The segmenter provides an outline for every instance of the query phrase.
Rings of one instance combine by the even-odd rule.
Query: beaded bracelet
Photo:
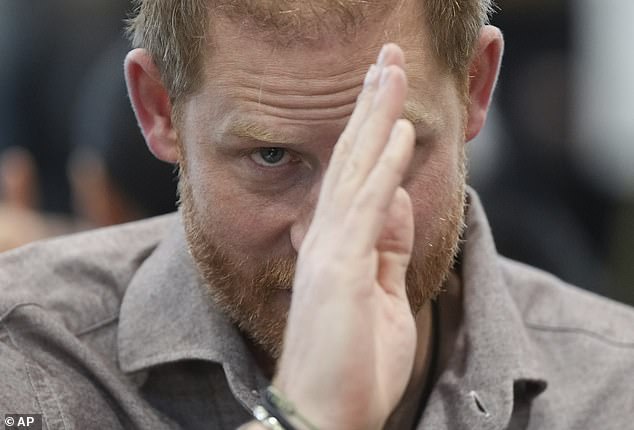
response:
[[[273,430],[298,430],[291,422],[292,419],[299,423],[307,430],[317,430],[319,429],[298,412],[293,403],[288,400],[273,386],[270,386],[261,392],[261,397],[262,405],[254,408],[253,414],[256,419],[268,429]]]
[[[254,417],[259,422],[266,428],[269,430],[289,430],[282,426],[279,422],[274,416],[271,416],[269,412],[262,406],[259,405],[254,408],[252,412]]]

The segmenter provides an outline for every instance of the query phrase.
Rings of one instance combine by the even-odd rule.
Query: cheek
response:
[[[276,249],[289,242],[289,231],[293,215],[284,201],[266,197],[244,190],[232,176],[228,170],[207,159],[198,158],[198,161],[190,160],[189,177],[192,190],[194,207],[204,230],[217,245],[241,255],[267,254],[274,253]]]
[[[435,145],[435,149],[427,154],[422,147],[416,154],[412,164],[412,171],[404,187],[409,193],[412,200],[414,214],[416,241],[419,245],[434,242],[438,235],[442,233],[445,224],[451,213],[455,209],[456,199],[461,191],[463,179],[461,167],[462,159],[458,145],[448,143]]]

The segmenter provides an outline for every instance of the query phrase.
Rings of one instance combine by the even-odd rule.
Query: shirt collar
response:
[[[205,360],[222,365],[232,390],[242,402],[252,408],[258,399],[253,390],[263,387],[263,377],[255,365],[250,352],[237,329],[214,303],[201,280],[187,246],[180,216],[175,219],[166,236],[141,266],[129,284],[121,305],[118,330],[118,355],[120,368],[128,374],[155,366],[185,360]]]
[[[451,358],[430,396],[422,421],[426,428],[505,428],[511,418],[514,406],[519,399],[530,401],[545,390],[546,382],[540,369],[534,348],[531,344],[519,310],[510,294],[499,265],[499,259],[485,214],[477,194],[469,188],[466,220],[467,228],[463,239],[461,260],[463,295],[463,320],[457,343]],[[445,407],[452,404],[451,411]]]

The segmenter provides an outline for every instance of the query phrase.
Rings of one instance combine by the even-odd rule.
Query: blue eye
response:
[[[281,148],[261,148],[250,155],[251,159],[257,164],[267,167],[273,167],[283,165],[289,162],[291,157],[289,155],[287,151]]]

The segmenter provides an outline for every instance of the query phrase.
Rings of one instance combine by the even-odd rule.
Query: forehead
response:
[[[204,62],[208,72],[217,73],[239,65],[247,55],[255,67],[280,65],[290,71],[297,66],[320,72],[322,68],[332,69],[337,66],[352,66],[365,67],[373,63],[379,50],[384,43],[394,42],[400,45],[406,53],[408,63],[413,66],[431,66],[437,63],[435,56],[431,54],[431,44],[422,2],[418,0],[371,0],[367,1],[339,0],[313,0],[309,2],[295,1],[244,0],[240,2],[231,2],[232,6],[215,8],[211,10],[208,30],[210,43],[204,53]]]
[[[216,0],[216,6],[211,11],[212,18],[217,17],[227,18],[240,25],[241,28],[247,28],[257,32],[267,40],[289,45],[295,43],[309,44],[317,42],[329,33],[335,33],[344,37],[352,34],[360,27],[379,19],[395,7],[390,0],[312,0],[308,1],[296,0],[245,0],[237,1]],[[399,0],[399,8],[405,3],[413,0]]]
[[[352,22],[353,27],[306,25],[295,41],[287,28],[284,36],[292,39],[281,39],[260,24],[254,25],[246,18],[242,20],[219,13],[211,13],[209,34],[211,42],[204,53],[204,98],[215,100],[215,109],[227,116],[232,112],[239,116],[256,111],[280,122],[307,121],[343,121],[351,114],[365,74],[369,66],[374,63],[382,45],[387,42],[394,42],[400,45],[406,56],[406,69],[410,89],[406,109],[409,119],[420,117],[427,122],[440,122],[439,114],[428,106],[442,104],[445,98],[438,89],[445,86],[450,77],[443,72],[432,52],[428,32],[419,1],[405,0],[390,8],[384,9],[382,16],[367,14],[357,22]],[[310,18],[302,15],[303,21]]]

